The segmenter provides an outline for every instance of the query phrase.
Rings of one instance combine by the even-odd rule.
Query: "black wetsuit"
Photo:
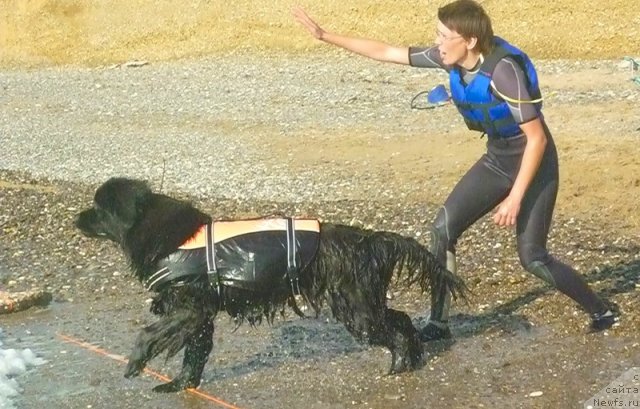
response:
[[[540,117],[547,137],[547,144],[540,166],[523,199],[516,223],[517,244],[519,259],[524,268],[547,282],[574,300],[590,314],[601,313],[607,309],[602,301],[588,286],[583,277],[572,268],[551,256],[545,248],[558,189],[558,159],[555,144],[543,118],[532,103],[508,102],[509,108],[517,123],[522,124]],[[523,133],[510,138],[487,138],[487,151],[458,182],[438,213],[432,227],[432,250],[439,260],[451,270],[455,272],[455,246],[458,239],[467,228],[498,205],[508,196],[519,170],[527,140]],[[526,78],[523,69],[511,57],[504,57],[496,66],[492,76],[494,89],[490,90],[499,98],[499,94],[521,101],[531,100],[526,84]],[[437,47],[425,48],[412,47],[409,51],[411,65],[416,67],[450,69],[442,63]],[[448,319],[449,294],[446,287],[435,285],[431,295],[431,322],[444,324]],[[477,71],[463,71],[463,81],[468,84],[474,77]]]

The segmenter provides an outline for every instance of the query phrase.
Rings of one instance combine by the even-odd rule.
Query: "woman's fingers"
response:
[[[304,26],[309,27],[312,25],[312,21],[309,17],[304,10],[299,7],[295,7],[293,10],[294,17],[295,17],[297,21],[304,25]]]
[[[515,225],[516,221],[516,216],[512,214],[506,209],[501,208],[494,214],[493,219],[496,224],[500,226],[510,226]]]
[[[322,30],[318,24],[308,16],[308,15],[301,7],[297,6],[293,8],[293,14],[297,21],[303,25],[315,38],[321,38],[322,34]]]

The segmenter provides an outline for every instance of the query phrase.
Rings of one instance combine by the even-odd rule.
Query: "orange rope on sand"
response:
[[[124,356],[111,353],[106,350],[95,346],[91,344],[71,337],[60,333],[56,335],[64,341],[81,347],[95,353],[109,358],[125,364],[129,362]],[[193,388],[190,388],[185,390],[185,391],[201,398],[215,403],[229,409],[240,409],[240,408],[213,396]],[[169,382],[171,379],[166,376],[152,370],[146,368],[142,371],[147,374],[152,376],[164,382]]]

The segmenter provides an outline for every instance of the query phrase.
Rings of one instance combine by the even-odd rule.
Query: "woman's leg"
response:
[[[559,261],[548,253],[546,244],[558,189],[558,168],[556,148],[550,139],[547,150],[539,171],[527,192],[523,201],[517,222],[517,239],[519,259],[525,269],[550,284],[575,301],[594,318],[594,328],[608,323],[607,328],[614,323],[613,313],[611,319],[601,323],[595,322],[601,316],[605,316],[607,311],[605,304],[589,287],[582,275],[569,266]]]
[[[451,272],[456,273],[455,246],[460,235],[477,220],[490,211],[506,197],[512,185],[510,178],[500,170],[492,156],[485,154],[462,178],[457,184],[438,213],[431,229],[431,250],[441,264],[446,266]],[[429,322],[421,331],[421,338],[423,342],[451,337],[448,327],[450,293],[445,284],[437,281],[431,288],[431,306]]]

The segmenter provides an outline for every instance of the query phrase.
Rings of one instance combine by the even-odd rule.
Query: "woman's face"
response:
[[[457,32],[446,27],[442,22],[438,21],[436,32],[436,40],[442,61],[446,65],[453,65],[462,63],[468,55],[468,49],[469,43]]]

